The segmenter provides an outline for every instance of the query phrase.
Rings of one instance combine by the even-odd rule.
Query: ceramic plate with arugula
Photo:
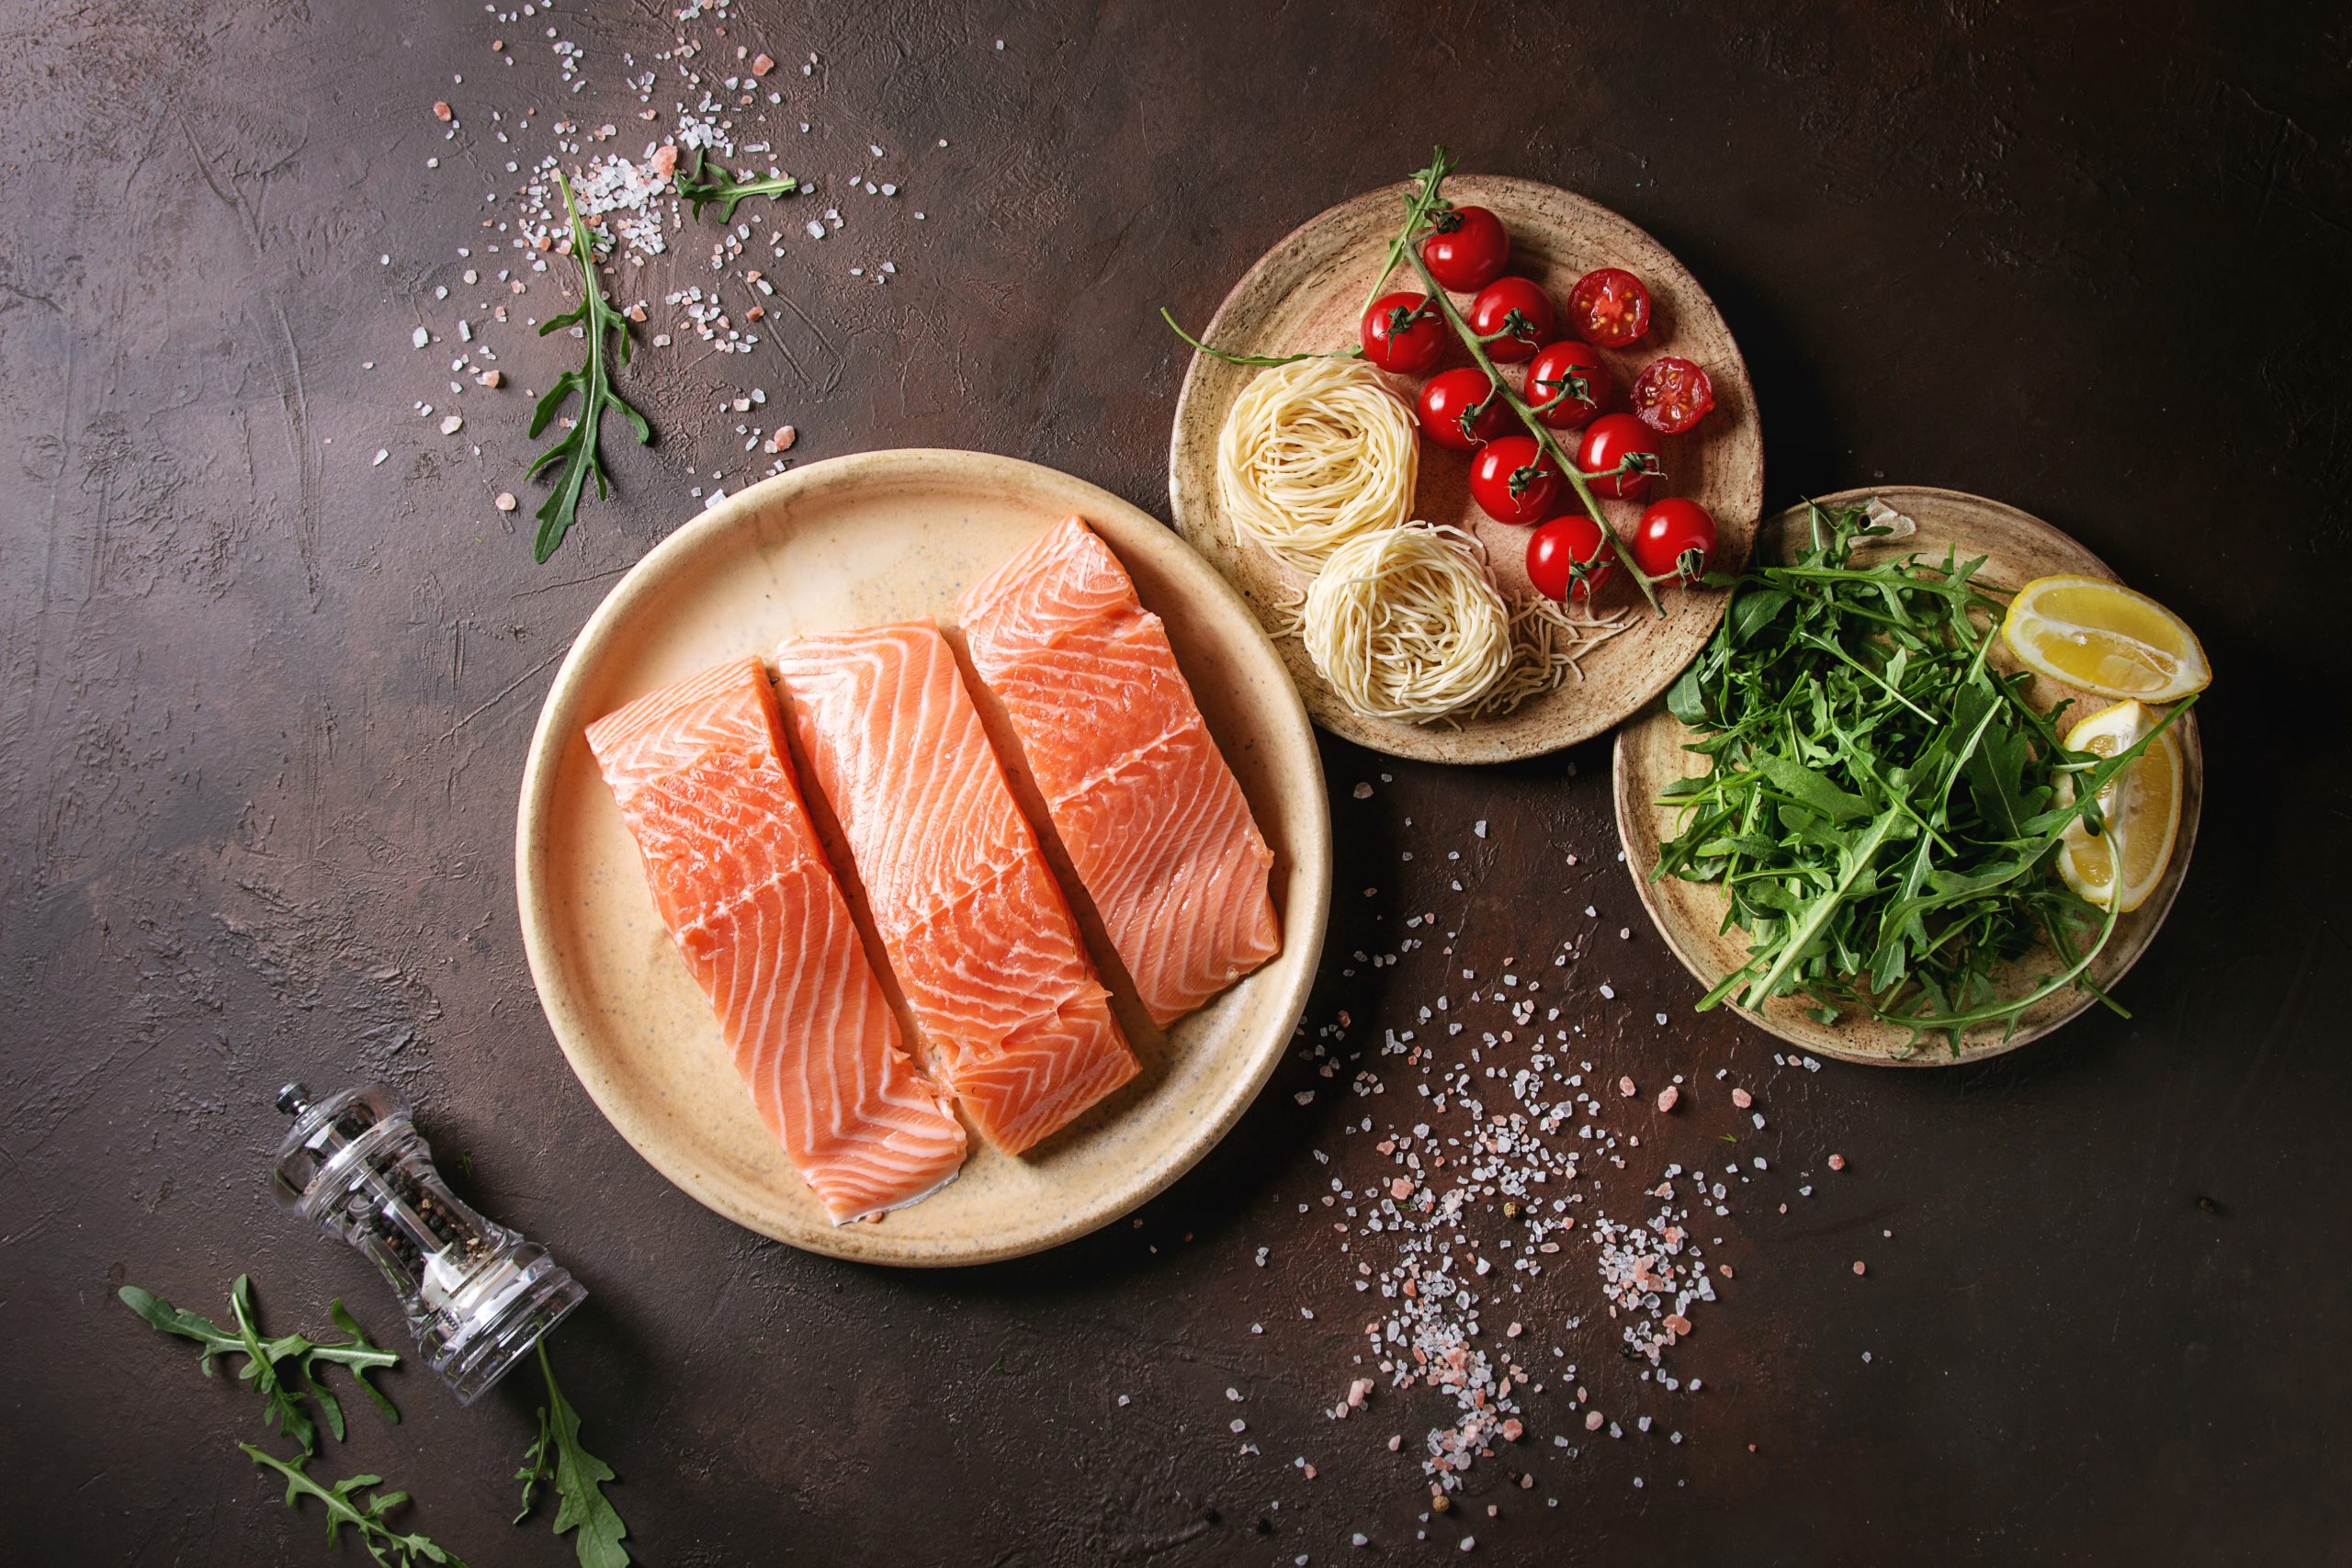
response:
[[[1620,734],[1615,755],[1615,802],[1630,871],[1668,943],[1708,988],[1700,1007],[1728,1006],[1784,1040],[1848,1060],[1935,1066],[2023,1044],[2094,1006],[2124,1010],[2110,990],[2152,940],[2179,887],[2195,835],[2203,770],[2192,708],[2210,673],[2192,633],[2062,533],[2017,510],[1959,492],[1915,488],[1844,492],[1768,521],[1715,636],[1658,703]]]

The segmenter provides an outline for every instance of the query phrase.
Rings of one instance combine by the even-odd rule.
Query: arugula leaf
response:
[[[555,486],[535,514],[540,525],[535,546],[535,560],[542,565],[550,558],[574,522],[588,480],[593,475],[600,501],[607,495],[607,473],[598,443],[602,416],[615,411],[631,423],[640,446],[652,444],[650,423],[614,387],[608,362],[607,333],[617,333],[617,364],[628,366],[631,343],[630,322],[604,296],[596,275],[594,242],[578,209],[568,180],[560,170],[557,177],[571,231],[571,254],[582,268],[583,293],[579,306],[541,324],[540,335],[580,325],[588,346],[582,367],[561,374],[538,401],[527,434],[535,439],[543,434],[565,402],[576,393],[581,400],[580,412],[571,427],[533,462],[527,476],[535,480],[550,468],[560,469]]]
[[[627,1568],[633,1559],[621,1542],[628,1533],[626,1525],[602,1490],[603,1483],[616,1479],[612,1468],[580,1444],[580,1418],[557,1384],[542,1338],[537,1351],[549,1402],[539,1410],[539,1432],[515,1478],[524,1482],[523,1506],[514,1522],[520,1524],[531,1512],[536,1490],[542,1477],[551,1472],[560,1505],[552,1527],[557,1535],[576,1529],[575,1552],[582,1568]]]
[[[241,1274],[231,1288],[233,1330],[226,1329],[200,1315],[179,1308],[137,1286],[124,1286],[118,1296],[155,1330],[197,1343],[203,1374],[212,1377],[216,1359],[233,1353],[246,1357],[238,1376],[264,1396],[269,1423],[310,1453],[316,1450],[315,1426],[302,1404],[306,1396],[315,1403],[329,1431],[340,1442],[346,1433],[340,1404],[319,1379],[320,1362],[345,1367],[390,1422],[399,1423],[399,1412],[366,1374],[398,1365],[399,1356],[374,1344],[337,1299],[329,1307],[331,1318],[351,1337],[342,1341],[316,1341],[298,1333],[266,1340],[261,1337],[249,1277]],[[289,1384],[284,1368],[300,1379],[300,1390]]]
[[[537,1437],[526,1453],[524,1467],[515,1472],[515,1478],[523,1483],[520,1510],[511,1522],[518,1526],[526,1519],[535,1506],[537,1488],[546,1476],[550,1460],[548,1410],[542,1405],[537,1412]]]
[[[799,188],[798,182],[787,174],[742,181],[717,164],[706,164],[705,149],[696,148],[692,169],[681,169],[673,175],[676,194],[689,203],[697,220],[707,203],[721,203],[720,219],[722,224],[731,222],[738,204],[749,197],[758,195],[779,197],[792,194]]]
[[[304,1496],[319,1499],[327,1508],[329,1545],[338,1544],[343,1528],[354,1528],[374,1561],[390,1568],[413,1568],[420,1562],[465,1568],[464,1561],[422,1534],[396,1532],[385,1521],[388,1515],[410,1500],[407,1492],[376,1492],[363,1503],[357,1494],[380,1486],[381,1476],[359,1473],[326,1487],[307,1474],[307,1454],[287,1462],[253,1445],[241,1443],[238,1447],[256,1463],[287,1478],[286,1505],[297,1508]]]

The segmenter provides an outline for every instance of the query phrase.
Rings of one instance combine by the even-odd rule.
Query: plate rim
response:
[[[676,1190],[736,1224],[797,1248],[850,1261],[901,1267],[950,1268],[1006,1260],[1051,1249],[1114,1222],[1164,1191],[1222,1142],[1257,1100],[1284,1057],[1317,976],[1330,913],[1333,875],[1330,801],[1313,727],[1278,652],[1238,592],[1173,529],[1114,492],[1060,470],[1006,455],[939,447],[907,447],[843,454],[773,475],[705,508],[647,552],[608,590],[574,637],[542,703],[526,754],[516,811],[514,859],[516,905],[534,994],[572,1075],[621,1140]],[[973,1244],[916,1253],[893,1253],[885,1227],[821,1225],[803,1232],[747,1210],[703,1176],[693,1160],[663,1144],[619,1095],[599,1086],[584,1021],[556,983],[552,903],[538,874],[553,790],[572,728],[568,714],[587,668],[616,626],[682,562],[808,491],[969,473],[987,469],[1023,489],[1057,491],[1071,500],[1068,510],[1149,529],[1137,535],[1160,568],[1195,578],[1257,634],[1251,657],[1263,660],[1283,733],[1264,735],[1303,761],[1313,792],[1306,841],[1289,848],[1300,886],[1283,913],[1284,951],[1306,943],[1269,1015],[1279,1018],[1248,1072],[1230,1081],[1213,1115],[1194,1122],[1171,1147],[1092,1206],[1060,1212],[1050,1224]]]
[[[1602,736],[1634,717],[1678,676],[1679,668],[1667,673],[1655,689],[1611,716],[1565,724],[1557,731],[1512,741],[1497,738],[1481,744],[1461,739],[1476,732],[1394,720],[1370,719],[1341,709],[1327,716],[1308,708],[1316,728],[1382,754],[1407,760],[1460,764],[1496,764],[1547,755]],[[1448,194],[1465,190],[1495,199],[1494,192],[1512,194],[1526,201],[1558,200],[1595,211],[1668,259],[1723,331],[1736,380],[1751,419],[1756,452],[1750,490],[1760,529],[1766,459],[1761,415],[1752,375],[1729,321],[1699,278],[1674,251],[1640,224],[1589,197],[1546,181],[1499,174],[1457,174],[1448,178]],[[1203,333],[1203,341],[1215,342],[1238,302],[1315,230],[1358,209],[1375,206],[1413,189],[1413,180],[1378,186],[1333,204],[1293,227],[1255,259],[1222,298]],[[1179,534],[1192,538],[1185,519],[1193,506],[1210,503],[1212,496],[1194,497],[1183,473],[1188,414],[1203,393],[1208,357],[1194,349],[1184,363],[1170,436],[1167,481],[1172,524]],[[1707,624],[1697,646],[1702,647],[1724,614],[1724,595],[1714,594],[1702,613]]]
[[[2064,1009],[2000,1039],[1962,1046],[1961,1050],[1923,1049],[1904,1056],[1868,1049],[1844,1049],[1791,1032],[1777,1020],[1727,998],[1722,1005],[1750,1024],[1783,1043],[1857,1065],[1894,1068],[1937,1068],[1965,1066],[2007,1054],[2052,1034],[2098,1004],[2095,995],[2075,990]],[[1611,805],[1623,863],[1654,928],[1682,966],[1702,987],[1711,987],[1724,977],[1704,968],[1662,913],[1630,830],[1634,805],[1628,795],[1627,756],[1634,732],[1665,714],[1661,694],[1619,728],[1611,748]],[[1874,485],[1847,489],[1802,502],[1758,520],[1758,540],[1809,504],[1847,505],[1879,498],[1900,512],[1911,512],[1902,498],[1914,497],[1992,508],[2059,540],[2119,584],[2123,581],[2101,557],[2061,528],[2007,502],[1947,487],[1918,485]],[[2104,984],[2111,993],[2154,945],[2185,886],[2201,820],[2203,777],[2201,736],[2193,707],[2181,717],[2186,739],[2184,769],[2193,781],[2188,791],[2195,808],[2185,813],[2160,901],[2154,905],[2138,944]]]

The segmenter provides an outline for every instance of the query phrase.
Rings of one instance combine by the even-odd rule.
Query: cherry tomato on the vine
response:
[[[1489,209],[1468,205],[1437,215],[1432,220],[1435,231],[1421,241],[1420,254],[1430,273],[1442,288],[1457,292],[1476,292],[1502,275],[1510,256],[1510,239],[1502,223]]]
[[[1612,554],[1599,525],[1584,513],[1560,515],[1543,524],[1530,535],[1527,559],[1529,577],[1537,590],[1555,601],[1586,600],[1606,581],[1615,569]]]
[[[1504,435],[1487,442],[1473,459],[1469,486],[1476,503],[1497,522],[1524,525],[1534,524],[1552,511],[1566,480],[1534,438],[1527,435]]]
[[[1441,313],[1425,294],[1398,291],[1383,297],[1367,308],[1361,324],[1361,340],[1365,358],[1379,369],[1414,376],[1428,371],[1440,359],[1449,335]]]
[[[1618,267],[1604,267],[1584,274],[1570,292],[1567,315],[1571,328],[1587,342],[1602,347],[1623,347],[1643,336],[1651,325],[1652,301],[1646,287],[1633,274]]]
[[[1712,382],[1705,370],[1690,360],[1668,355],[1652,361],[1636,378],[1629,400],[1634,413],[1653,429],[1668,435],[1687,432],[1715,406]]]
[[[1494,383],[1485,371],[1472,366],[1440,372],[1426,382],[1417,401],[1417,415],[1422,431],[1431,441],[1458,451],[1472,452],[1501,431],[1510,412],[1504,400],[1495,394]]]
[[[1628,546],[1636,566],[1652,578],[1678,576],[1686,581],[1694,581],[1706,572],[1720,542],[1717,528],[1709,513],[1697,503],[1680,497],[1655,502],[1645,510]]]
[[[1592,349],[1578,341],[1566,340],[1550,344],[1538,352],[1527,369],[1524,396],[1539,420],[1554,429],[1571,430],[1582,427],[1606,408],[1613,397],[1614,384],[1605,365]]]
[[[1586,427],[1577,456],[1578,467],[1595,494],[1619,499],[1642,499],[1647,495],[1654,475],[1658,469],[1658,437],[1630,414],[1620,412],[1602,415]],[[1628,461],[1637,460],[1638,471]]]
[[[1521,276],[1504,276],[1480,289],[1465,316],[1474,333],[1486,340],[1486,351],[1497,364],[1516,363],[1532,358],[1539,345],[1550,339],[1557,327],[1555,309],[1549,296],[1533,281]]]

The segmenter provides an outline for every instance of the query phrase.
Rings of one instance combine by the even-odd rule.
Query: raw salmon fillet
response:
[[[782,740],[776,698],[758,659],[750,657],[718,666],[635,701],[589,726],[586,737],[640,852],[660,914],[717,1013],[734,1060],[759,1112],[838,1224],[915,1201],[952,1179],[965,1156],[967,1135],[953,1112],[903,1050],[899,1027],[808,817]]]
[[[958,607],[974,668],[1003,705],[1069,856],[1154,1021],[1164,1025],[1270,959],[1281,943],[1267,878],[1273,859],[1234,775],[1211,738],[1158,617],[1142,609],[1124,567],[1080,517],[1064,520],[964,593]]]
[[[797,638],[778,649],[779,683],[813,783],[837,817],[891,964],[941,1072],[985,1137],[1016,1154],[1057,1131],[1138,1071],[1080,943],[1071,914],[1011,792],[947,642],[931,624],[909,624]]]

